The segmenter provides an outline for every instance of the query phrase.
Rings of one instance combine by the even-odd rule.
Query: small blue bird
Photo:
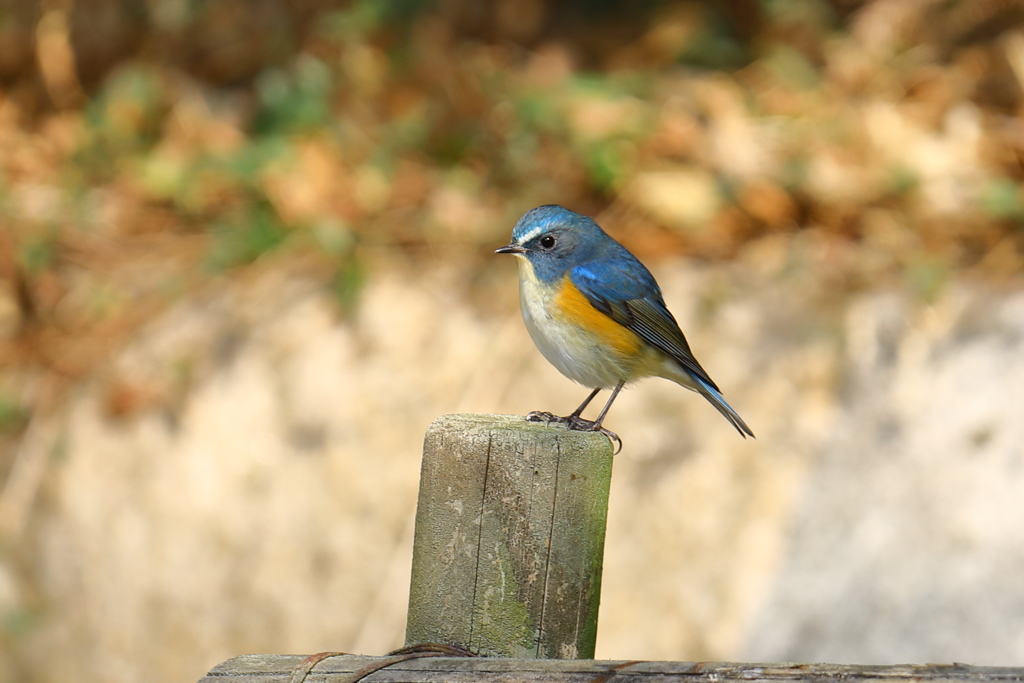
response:
[[[694,357],[685,338],[665,304],[660,289],[650,272],[633,254],[606,233],[592,219],[557,205],[544,205],[528,211],[514,226],[511,243],[494,253],[517,255],[519,264],[521,313],[532,339],[545,358],[565,376],[594,390],[571,415],[562,418],[546,412],[530,412],[530,420],[563,422],[573,430],[600,431],[621,444],[616,434],[601,427],[607,412],[624,385],[649,376],[664,377],[703,395],[742,435],[755,435],[721,394],[718,388]],[[595,421],[583,420],[581,413],[601,389],[612,389],[612,394]]]

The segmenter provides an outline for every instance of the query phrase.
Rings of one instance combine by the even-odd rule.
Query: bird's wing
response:
[[[719,392],[718,388],[694,357],[686,340],[676,321],[665,305],[659,288],[650,273],[641,265],[642,272],[635,270],[636,261],[628,271],[606,263],[601,263],[601,278],[596,275],[593,268],[585,265],[577,266],[570,271],[569,276],[572,282],[596,309],[607,315],[671,357],[703,383]]]

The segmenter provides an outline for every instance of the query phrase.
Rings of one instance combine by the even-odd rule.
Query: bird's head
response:
[[[558,281],[568,271],[577,265],[591,259],[607,243],[615,244],[612,239],[590,218],[557,205],[546,205],[532,209],[522,216],[513,229],[512,240],[507,246],[497,249],[495,253],[504,254],[513,254],[529,262],[538,278],[546,282]]]

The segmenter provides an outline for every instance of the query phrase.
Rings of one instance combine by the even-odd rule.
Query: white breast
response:
[[[639,378],[632,376],[634,363],[624,364],[618,355],[605,348],[593,334],[559,317],[551,309],[558,291],[558,285],[546,285],[537,278],[529,261],[524,257],[518,258],[520,275],[520,303],[524,321],[533,341],[544,357],[565,376],[585,386],[593,388],[611,388],[624,379],[628,381]]]

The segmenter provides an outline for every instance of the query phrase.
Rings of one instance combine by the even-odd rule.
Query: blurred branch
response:
[[[13,466],[0,494],[0,538],[15,539],[24,531],[50,458],[56,443],[57,426],[63,422],[62,416],[57,411],[43,416],[37,412],[31,419],[15,454]]]
[[[73,5],[73,0],[64,0],[50,4],[55,5],[43,13],[36,27],[36,47],[38,64],[48,93],[52,101],[58,108],[65,109],[79,105],[84,99],[84,94],[78,80],[74,55],[69,36],[69,11]]]

